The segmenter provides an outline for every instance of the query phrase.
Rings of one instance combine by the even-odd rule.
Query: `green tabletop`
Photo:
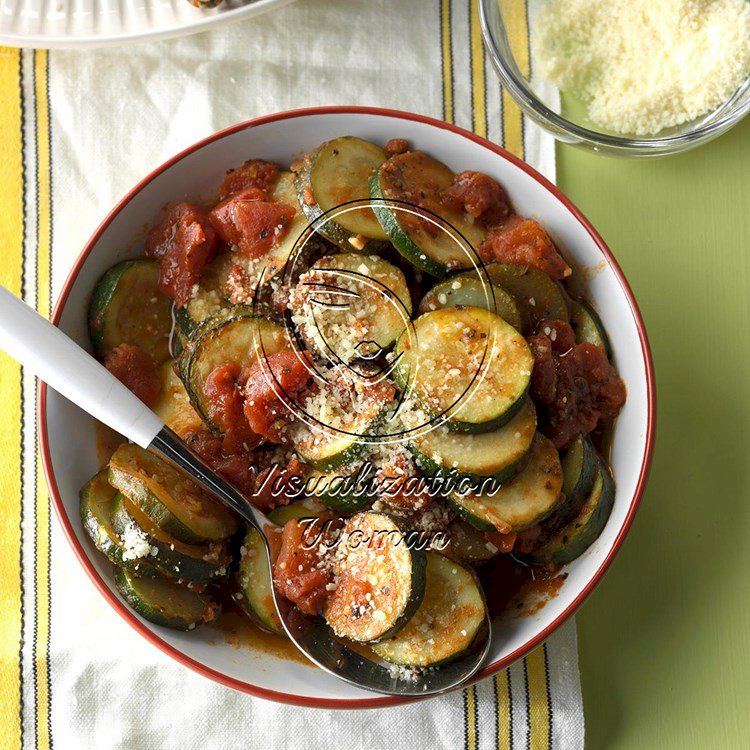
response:
[[[641,308],[650,339],[656,371],[658,411],[656,449],[649,483],[637,520],[616,562],[577,618],[588,749],[747,748],[750,744],[750,585],[750,301],[750,117],[719,140],[685,154],[647,161],[613,159],[559,145],[558,183],[600,231],[625,272]]]

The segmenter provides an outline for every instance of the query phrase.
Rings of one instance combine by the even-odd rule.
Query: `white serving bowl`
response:
[[[611,337],[614,361],[627,387],[628,399],[614,429],[610,459],[618,487],[613,512],[599,540],[580,558],[565,568],[568,575],[558,594],[533,616],[496,621],[488,664],[474,679],[481,679],[511,664],[539,644],[575,612],[607,570],[631,525],[645,486],[654,441],[655,403],[653,368],[645,329],[633,295],[617,263],[599,235],[575,207],[547,179],[500,147],[457,127],[419,115],[373,108],[330,107],[287,112],[259,118],[224,130],[185,150],[151,173],[114,208],[88,242],[69,275],[53,313],[53,321],[84,347],[88,347],[87,303],[95,282],[113,263],[140,253],[133,229],[152,225],[161,215],[161,206],[172,200],[212,196],[226,170],[254,155],[286,164],[326,139],[351,134],[382,143],[393,137],[406,138],[413,145],[432,154],[457,171],[469,169],[487,172],[506,188],[518,213],[538,218],[579,268],[588,269],[588,296],[594,303]],[[113,588],[108,562],[92,550],[79,521],[78,492],[98,467],[94,419],[44,385],[40,391],[41,444],[44,466],[54,506],[73,549],[97,588],[117,612],[143,636],[179,662],[220,683],[260,697],[306,706],[358,708],[392,705],[400,701],[357,689],[315,669],[261,652],[235,648],[217,640],[215,630],[181,633],[151,624],[127,607]]]

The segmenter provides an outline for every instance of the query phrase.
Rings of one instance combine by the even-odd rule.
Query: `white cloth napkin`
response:
[[[502,95],[489,64],[477,50],[476,8],[467,0],[303,0],[267,15],[188,38],[101,50],[49,52],[48,67],[52,179],[52,283],[54,299],[78,251],[112,205],[136,182],[169,156],[220,128],[248,118],[285,109],[322,104],[361,104],[393,107],[446,118],[501,143],[503,138]],[[473,689],[402,707],[370,711],[327,711],[276,705],[220,686],[175,663],[137,635],[108,606],[87,579],[53,517],[50,574],[50,634],[42,645],[32,615],[24,624],[23,726],[28,748],[49,731],[54,748],[207,749],[309,747],[466,748],[582,748],[584,731],[574,623],[570,622],[548,641],[542,653],[548,677],[546,696],[531,695],[526,660]],[[552,140],[523,119],[524,158],[554,180],[554,149]],[[35,69],[42,53],[23,52],[21,62],[28,103],[34,101]],[[49,696],[39,697],[32,661],[48,651]],[[511,722],[498,709],[498,694],[511,688]],[[31,148],[25,157],[32,177],[43,158]],[[38,607],[31,578],[26,584],[27,613]],[[35,197],[28,200],[29,226],[34,226]],[[27,550],[26,576],[35,575],[31,551]],[[33,544],[34,529],[28,528],[27,545]]]

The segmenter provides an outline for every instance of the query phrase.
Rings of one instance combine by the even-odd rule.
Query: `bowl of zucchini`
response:
[[[267,575],[261,538],[168,464],[124,441],[104,453],[101,428],[88,415],[42,384],[40,391],[42,457],[53,503],[68,540],[97,589],[132,627],[175,660],[218,682],[256,696],[299,705],[341,708],[386,706],[399,702],[346,684],[272,646],[284,638],[271,597],[271,586],[358,651],[392,666],[395,674],[442,668],[469,652],[489,611],[493,623],[490,655],[477,680],[508,666],[546,639],[571,616],[605,574],[633,520],[646,484],[655,428],[654,380],[647,336],[633,295],[610,250],[582,214],[545,178],[503,149],[462,129],[419,115],[371,108],[331,107],[272,114],[220,132],[172,158],[139,183],[106,217],[77,259],[55,307],[53,322],[97,356],[172,428],[246,493],[278,462],[304,477],[304,490],[294,495],[256,496],[276,525],[273,580]],[[301,551],[299,525],[338,518],[345,534],[383,531],[444,534],[442,546],[326,553]],[[440,484],[440,492],[387,493],[382,482],[396,475]],[[258,380],[265,364],[295,400],[287,415]],[[227,613],[250,623],[241,650],[227,642],[220,624]],[[375,478],[364,493],[350,491],[366,466]]]

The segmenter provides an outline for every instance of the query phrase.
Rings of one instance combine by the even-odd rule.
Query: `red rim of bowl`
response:
[[[96,230],[76,260],[66,280],[51,317],[53,323],[58,324],[74,282],[87,258],[110,223],[144,186],[180,160],[210,143],[245,129],[278,121],[314,115],[343,114],[358,114],[382,116],[419,122],[450,131],[481,145],[514,164],[542,185],[563,204],[587,231],[611,267],[627,299],[637,327],[645,369],[648,412],[645,451],[635,492],[626,517],[612,548],[589,582],[562,614],[524,645],[507,656],[484,667],[471,682],[475,682],[492,675],[526,655],[545,640],[575,613],[603,577],[620,548],[633,522],[644,492],[653,453],[656,413],[655,386],[652,357],[644,324],[633,294],[617,262],[599,234],[577,208],[551,183],[530,166],[499,146],[462,128],[422,115],[384,108],[349,106],[333,106],[291,110],[257,118],[232,126],[202,140],[174,156],[141,180],[111,211]],[[322,699],[279,692],[259,687],[225,675],[187,656],[163,640],[136,618],[108,587],[91,563],[76,535],[64,507],[52,468],[46,416],[47,385],[40,383],[38,406],[42,463],[55,510],[67,538],[80,562],[96,587],[120,616],[147,640],[180,663],[200,674],[226,686],[254,696],[278,702],[306,707],[349,709],[385,707],[420,700],[383,697],[356,699]]]

